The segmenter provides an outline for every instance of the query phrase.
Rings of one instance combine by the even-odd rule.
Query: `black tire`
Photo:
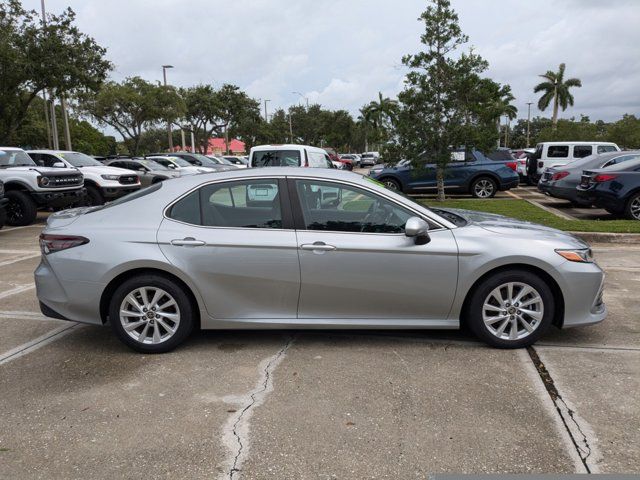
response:
[[[392,178],[385,178],[378,180],[385,185],[385,187],[391,190],[402,192],[402,187],[400,183],[396,180]]]
[[[4,207],[0,207],[0,229],[5,225],[6,221],[6,212]]]
[[[105,201],[103,196],[100,190],[96,187],[92,185],[86,185],[86,195],[84,203],[87,206],[97,206],[104,205]]]
[[[522,348],[534,344],[548,329],[552,323],[555,310],[555,300],[552,292],[547,283],[537,275],[528,271],[513,269],[499,272],[487,278],[471,292],[465,313],[464,322],[479,339],[491,346],[499,348]],[[493,291],[499,287],[512,282],[527,285],[536,290],[542,302],[543,310],[542,318],[535,323],[532,332],[523,337],[512,340],[498,337],[483,320],[483,313],[485,302]],[[491,325],[498,325],[497,331],[504,321],[506,322],[505,335],[507,330],[510,334],[515,317],[516,332],[524,329],[524,324],[515,313],[513,318],[507,314],[508,319],[500,320]],[[535,318],[524,315],[529,322],[534,324]],[[501,316],[503,312],[495,312],[495,316]],[[512,305],[508,307],[498,307],[499,309],[506,308],[516,308]],[[524,299],[532,298],[525,295]],[[520,290],[513,290],[517,294]],[[506,295],[506,290],[502,290]]]
[[[165,353],[171,351],[184,341],[191,333],[195,324],[193,307],[189,298],[182,287],[172,280],[161,275],[147,274],[134,277],[126,281],[116,289],[110,300],[109,307],[109,317],[112,329],[120,340],[130,348],[141,353]],[[178,313],[180,317],[179,323],[174,334],[160,343],[144,343],[132,338],[125,329],[120,318],[120,308],[126,296],[143,287],[163,290],[175,299],[176,307],[170,307],[173,314]],[[154,315],[149,311],[145,310],[146,313],[142,313],[145,322],[149,324],[150,329],[154,328],[154,318],[149,319],[145,315]],[[136,331],[144,329],[144,323],[138,329],[133,330],[137,334],[144,333]],[[168,333],[168,331],[161,328],[159,322],[155,327]],[[166,322],[171,322],[165,318],[161,319]]]
[[[5,197],[10,201],[6,207],[7,225],[14,226],[26,226],[34,223],[37,216],[37,207],[35,203],[28,193],[21,191],[12,190],[5,193]]]
[[[633,220],[640,220],[640,193],[635,193],[630,197],[625,206],[624,214],[626,218]]]
[[[470,192],[473,197],[483,199],[490,198],[494,197],[498,190],[498,186],[496,181],[490,177],[485,176],[481,176],[473,181],[470,188]]]

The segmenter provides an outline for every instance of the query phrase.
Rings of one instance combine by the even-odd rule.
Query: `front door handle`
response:
[[[318,251],[332,251],[336,250],[336,247],[332,245],[325,244],[324,242],[316,242],[312,244],[303,244],[299,247],[303,250]]]
[[[203,246],[207,243],[206,242],[199,240],[194,239],[196,238],[190,237],[186,237],[188,238],[180,239],[175,239],[171,241],[171,244],[175,246],[189,246],[194,247],[199,246]]]

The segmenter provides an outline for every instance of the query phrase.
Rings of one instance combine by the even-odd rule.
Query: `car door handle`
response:
[[[190,246],[194,247],[198,246],[202,246],[206,245],[206,241],[196,240],[197,239],[190,237],[186,237],[188,238],[180,239],[175,239],[171,241],[171,244],[175,246]]]
[[[336,247],[332,245],[328,245],[323,242],[316,242],[312,244],[303,244],[299,247],[303,250],[318,251],[332,251],[336,250]]]

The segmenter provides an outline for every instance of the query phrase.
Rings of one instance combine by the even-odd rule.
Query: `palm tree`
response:
[[[394,122],[397,111],[398,102],[387,97],[383,97],[382,93],[379,91],[379,98],[377,102],[375,101],[370,102],[367,106],[365,106],[362,112],[365,119],[368,122],[377,130],[384,127],[389,122]]]
[[[503,85],[498,92],[498,97],[494,103],[497,127],[499,132],[501,131],[500,122],[501,117],[504,116],[507,118],[507,122],[516,118],[518,110],[514,105],[510,104],[515,98],[512,93],[509,85]],[[508,124],[505,133],[505,147],[507,143],[507,138]],[[500,147],[500,138],[498,138],[498,147]]]
[[[539,75],[546,80],[534,87],[534,93],[544,92],[538,103],[538,107],[542,112],[546,109],[553,99],[553,115],[552,120],[553,130],[557,129],[558,115],[558,108],[561,107],[564,112],[569,105],[574,106],[574,98],[569,91],[570,88],[582,86],[581,80],[577,78],[564,79],[566,64],[560,63],[558,72],[547,71],[545,75]]]

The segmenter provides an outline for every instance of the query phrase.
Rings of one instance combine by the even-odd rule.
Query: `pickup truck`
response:
[[[25,226],[35,222],[38,210],[61,209],[83,200],[85,194],[84,185],[84,179],[82,173],[76,169],[66,168],[64,164],[56,164],[55,168],[49,168],[39,167],[26,152],[19,148],[7,147],[0,147],[0,181],[4,182],[5,197],[8,201],[6,208],[7,224],[13,226]]]

